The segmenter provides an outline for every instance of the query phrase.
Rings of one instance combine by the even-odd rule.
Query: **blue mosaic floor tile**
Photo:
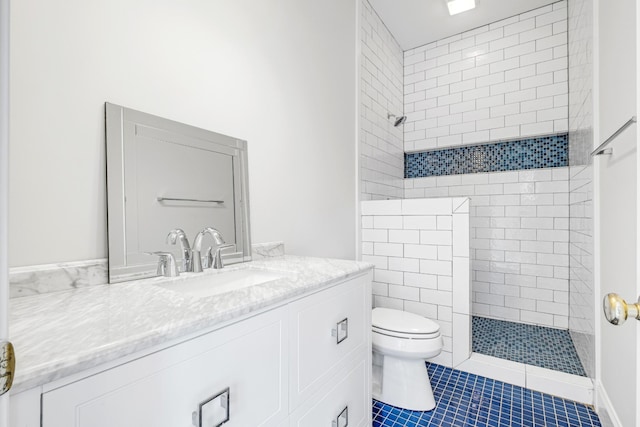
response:
[[[581,363],[568,331],[538,326],[492,319],[474,316],[472,322],[472,348],[473,352],[558,371],[581,376],[587,376]]]
[[[571,427],[600,427],[601,423],[596,413],[588,406],[519,387],[434,364],[426,363],[436,402],[436,408],[432,411],[426,412],[403,410],[374,400],[372,409],[373,413],[373,427],[424,427],[428,426],[449,427],[550,427],[554,426]]]

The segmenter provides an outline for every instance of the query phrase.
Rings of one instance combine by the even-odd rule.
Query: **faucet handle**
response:
[[[166,277],[179,277],[179,271],[173,254],[169,252],[155,251],[157,252],[145,252],[150,255],[155,255],[159,256],[157,271],[157,274]]]
[[[207,250],[204,257],[203,269],[204,269],[212,267],[213,263],[213,257],[214,257],[213,253],[213,249],[210,245]]]
[[[234,244],[224,244],[220,246],[217,246],[215,252],[214,251],[213,247],[209,246],[205,254],[203,268],[214,268],[215,262],[216,257],[220,257],[220,250],[228,247],[235,246]]]
[[[207,249],[207,263],[208,267],[215,269],[220,269],[224,267],[223,262],[221,256],[221,250],[231,247],[235,247],[235,244],[223,244],[216,247],[215,254],[213,254],[212,246]]]

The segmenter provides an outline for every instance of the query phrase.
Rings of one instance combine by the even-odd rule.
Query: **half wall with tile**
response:
[[[375,264],[373,288],[375,306],[391,308],[415,313],[437,321],[444,339],[444,348],[441,354],[431,361],[447,366],[457,366],[470,356],[470,282],[469,235],[469,199],[464,197],[424,199],[376,201],[361,202],[362,216],[362,244],[363,260]]]

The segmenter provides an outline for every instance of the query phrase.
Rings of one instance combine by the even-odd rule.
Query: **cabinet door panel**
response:
[[[192,412],[197,410],[199,404],[229,388],[230,421],[225,426],[233,427],[260,426],[275,426],[281,424],[288,412],[286,395],[287,373],[285,309],[281,309],[255,317],[204,336],[148,356],[52,391],[43,395],[43,427],[138,427],[142,426],[171,427],[192,426]],[[211,343],[206,350],[201,352],[203,339]],[[199,353],[193,354],[195,348]]]
[[[366,361],[360,361],[348,374],[335,380],[335,385],[318,400],[312,399],[291,415],[290,427],[325,427],[332,426],[335,420],[337,426],[344,426],[348,420],[348,427],[358,427],[367,425],[371,402],[369,395],[366,391],[366,374],[367,370]]]
[[[370,300],[366,294],[369,276],[361,276],[343,284],[298,301],[290,306],[291,328],[291,369],[290,406],[293,408],[319,390],[335,372],[337,367],[353,352],[368,341],[370,310]]]

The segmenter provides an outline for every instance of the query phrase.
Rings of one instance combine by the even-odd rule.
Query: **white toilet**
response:
[[[435,408],[435,400],[425,364],[425,359],[433,358],[442,352],[443,340],[440,334],[440,326],[434,321],[412,313],[386,308],[374,308],[372,312],[372,337],[374,366],[373,367],[373,398],[377,400],[399,408],[421,411],[429,411]]]

